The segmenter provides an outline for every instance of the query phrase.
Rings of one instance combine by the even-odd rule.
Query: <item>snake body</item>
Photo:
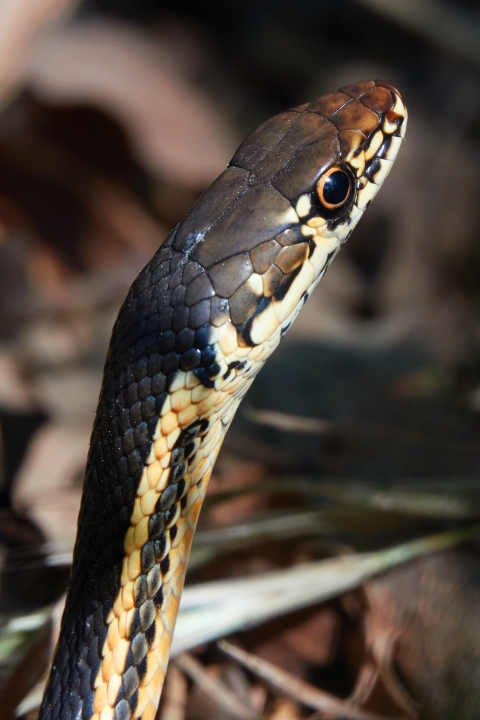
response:
[[[154,720],[160,696],[192,538],[213,465],[239,402],[378,190],[396,157],[406,127],[406,109],[398,92],[385,82],[371,81],[356,84],[273,117],[246,138],[223,174],[210,186],[135,280],[116,321],[107,358],[88,460],[71,578],[59,641],[40,713],[40,720]]]

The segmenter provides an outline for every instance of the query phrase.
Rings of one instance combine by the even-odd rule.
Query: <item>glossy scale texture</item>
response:
[[[121,309],[113,331],[91,442],[71,578],[59,642],[39,720],[154,720],[168,660],[168,654],[194,530],[210,474],[224,436],[239,403],[259,369],[272,352],[383,181],[399,149],[406,125],[406,112],[399,94],[386,83],[368,80],[269,119],[242,143],[225,172],[212,184],[139,275]],[[345,205],[333,211],[321,205],[316,186],[324,173],[338,164],[351,176],[352,191]]]

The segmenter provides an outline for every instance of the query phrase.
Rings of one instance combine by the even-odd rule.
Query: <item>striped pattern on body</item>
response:
[[[288,328],[382,184],[400,147],[406,126],[406,111],[398,92],[385,83],[368,80],[271,118],[241,144],[226,171],[212,184],[134,282],[114,327],[91,441],[70,584],[59,643],[39,720],[155,720],[192,539],[206,488],[225,433],[245,392]]]

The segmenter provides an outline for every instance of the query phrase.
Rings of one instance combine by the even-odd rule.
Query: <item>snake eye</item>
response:
[[[345,170],[335,167],[327,171],[320,180],[317,187],[317,194],[322,204],[329,210],[335,210],[341,208],[351,197],[351,192],[353,185],[349,174]]]

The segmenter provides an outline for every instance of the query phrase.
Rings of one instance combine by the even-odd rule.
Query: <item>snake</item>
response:
[[[407,111],[399,91],[386,82],[375,80],[356,83],[270,118],[243,140],[229,164],[171,233],[133,283],[116,320],[106,358],[102,385],[90,442],[71,574],[60,633],[38,720],[154,720],[159,703],[193,535],[214,463],[237,407],[260,369],[279,343],[389,173],[405,134]]]

